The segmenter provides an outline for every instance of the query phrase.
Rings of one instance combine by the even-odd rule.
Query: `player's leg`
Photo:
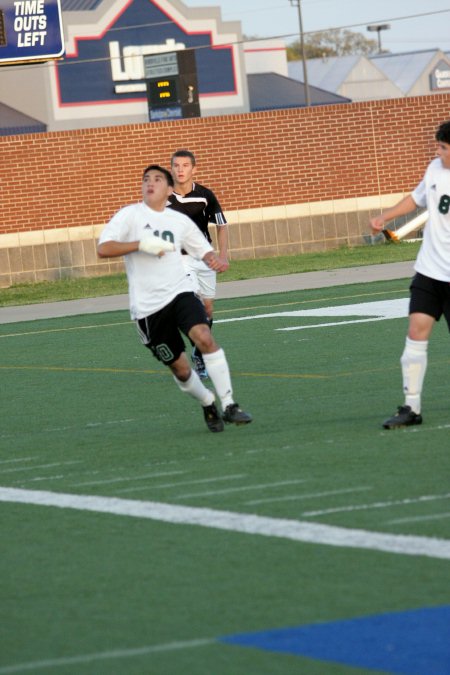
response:
[[[229,367],[224,350],[216,343],[207,324],[199,324],[193,326],[190,330],[189,335],[201,352],[211,380],[218,396],[221,402],[223,413],[223,418],[225,422],[237,424],[246,424],[252,421],[252,416],[243,411],[233,399],[233,392]]]
[[[208,372],[202,354],[195,344],[196,343],[192,343],[192,349],[191,358],[194,370],[197,372],[198,376],[202,379],[208,379]]]
[[[221,402],[223,413],[223,419],[227,422],[238,424],[246,424],[252,421],[252,416],[243,411],[233,399],[233,392],[229,367],[224,350],[216,342],[208,325],[204,306],[196,295],[187,293],[178,296],[177,309],[178,326],[195,344],[203,356],[212,382],[216,392]]]
[[[405,396],[405,405],[409,406],[414,413],[421,414],[421,397],[424,379],[427,367],[427,355],[428,343],[435,321],[434,317],[421,313],[416,312],[411,314],[409,318],[409,327],[408,334],[406,338],[404,350],[401,357],[401,362],[403,382],[403,389]]]
[[[195,270],[195,275],[198,285],[198,292],[204,305],[207,316],[207,322],[211,330],[213,321],[212,317],[213,311],[213,303],[216,291],[216,273],[212,270],[202,261],[196,260],[192,260],[191,265],[192,269]],[[192,353],[192,362],[199,376],[203,379],[208,378],[208,372],[201,351],[194,345]]]
[[[404,405],[399,407],[397,413],[383,423],[384,428],[391,429],[422,423],[421,406],[421,399],[424,380],[427,368],[427,356],[428,342],[434,325],[442,313],[441,304],[438,289],[434,281],[417,274],[411,285],[411,296],[409,322],[409,326],[404,349],[400,360],[402,373],[403,389],[405,398]]]
[[[206,388],[197,374],[191,367],[184,351],[177,360],[169,365],[174,377],[175,382],[181,391],[188,394],[199,401],[202,405],[204,417],[209,430],[213,432],[220,432],[224,430],[224,426],[223,421],[216,406],[214,394],[207,388]]]
[[[186,254],[182,256],[183,264],[187,277],[189,278],[192,284],[194,293],[196,293],[203,301],[199,271],[203,268],[200,266],[207,267],[204,263]],[[195,370],[201,379],[206,379],[208,375],[201,352],[197,348],[193,341],[189,338],[192,348],[191,360]]]
[[[174,377],[174,380],[181,391],[188,394],[200,402],[208,429],[213,432],[223,431],[224,424],[215,404],[215,395],[205,387],[196,373],[192,369],[186,356],[184,342],[178,330],[171,308],[172,304],[154,315],[147,317],[136,322],[139,336],[144,346],[151,350],[155,358],[170,368]]]
[[[216,292],[216,273],[207,266],[203,261],[196,260],[191,264],[195,270],[196,277],[198,284],[200,297],[204,305],[207,317],[208,324],[211,330],[213,322],[213,304]],[[195,345],[192,354],[192,360],[195,368],[200,377],[204,378],[208,376],[208,372],[201,352]]]
[[[197,373],[202,379],[206,379],[208,377],[208,373],[202,353],[198,347],[193,343],[192,358],[192,362],[195,369]],[[210,329],[212,329],[213,320],[212,316],[213,306],[213,302],[211,299],[201,296],[201,299],[204,305],[207,316],[207,323]]]

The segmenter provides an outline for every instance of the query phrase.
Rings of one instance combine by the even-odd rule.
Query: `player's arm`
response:
[[[412,196],[413,195],[408,195],[392,207],[387,209],[380,215],[370,219],[370,226],[374,232],[378,233],[382,231],[387,223],[392,220],[412,212],[417,209],[417,205]]]
[[[209,251],[204,255],[202,259],[209,268],[217,272],[224,272],[228,267],[228,261],[226,263],[215,254],[214,251]]]
[[[229,268],[228,255],[228,233],[227,222],[218,199],[212,190],[208,190],[208,216],[209,222],[215,223],[216,227],[218,250],[218,257],[225,267],[220,271],[224,271]]]
[[[99,244],[97,250],[98,254],[100,258],[111,257],[117,257],[121,256],[137,251],[139,248],[139,241],[129,242],[122,242],[111,240]]]
[[[217,272],[222,272],[226,270],[228,266],[227,261],[226,263],[217,256],[209,242],[192,220],[188,216],[182,215],[185,222],[185,230],[182,237],[181,246],[193,257],[199,260],[203,260],[209,268]]]
[[[218,251],[218,257],[222,262],[226,267],[220,271],[224,271],[229,268],[228,255],[228,229],[226,225],[218,225],[216,229],[217,233]]]
[[[148,235],[139,241],[127,242],[122,242],[111,240],[100,243],[97,250],[99,257],[116,257],[126,255],[137,251],[141,251],[150,255],[161,257],[167,252],[175,251],[174,244],[154,235]]]

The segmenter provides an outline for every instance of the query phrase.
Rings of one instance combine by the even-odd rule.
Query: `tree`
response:
[[[356,54],[369,55],[378,52],[378,45],[377,41],[365,38],[363,34],[345,29],[336,29],[334,30],[322,31],[304,35],[304,46],[306,58],[316,58]],[[288,61],[297,60],[301,59],[301,47],[299,39],[287,46],[287,55]]]

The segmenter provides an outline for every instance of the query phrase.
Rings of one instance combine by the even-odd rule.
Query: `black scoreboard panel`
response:
[[[148,99],[151,106],[154,107],[166,104],[169,105],[178,104],[179,102],[178,96],[177,79],[172,77],[173,78],[162,77],[164,78],[158,78],[147,80],[148,95]]]
[[[195,55],[194,49],[171,52],[166,52],[144,56],[144,63],[149,111],[149,121],[159,121],[165,119],[174,119],[200,116],[200,110],[198,96],[198,88]]]
[[[178,57],[177,52],[164,52],[160,53],[154,54],[144,56],[144,67],[145,77],[151,79],[161,77],[163,76],[178,75],[179,73]]]

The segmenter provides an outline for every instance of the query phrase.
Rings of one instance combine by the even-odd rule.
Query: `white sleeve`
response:
[[[417,206],[423,207],[427,207],[426,188],[426,182],[424,178],[411,194],[412,197]]]
[[[132,240],[130,237],[130,227],[132,219],[129,207],[124,207],[116,213],[102,231],[99,240],[99,244],[109,241],[127,242]]]
[[[186,216],[185,219],[185,226],[183,235],[181,245],[192,257],[201,260],[207,252],[215,250],[213,248],[206,238],[201,232],[195,223],[191,219]]]

